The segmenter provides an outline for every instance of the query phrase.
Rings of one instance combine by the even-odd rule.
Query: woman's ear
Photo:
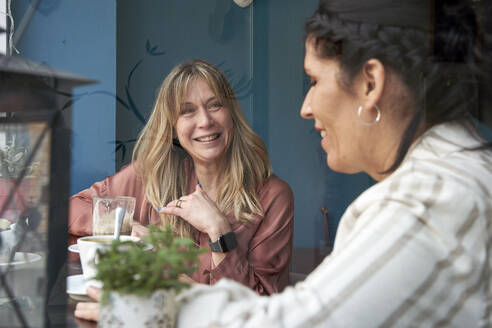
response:
[[[364,63],[361,72],[361,79],[362,95],[361,93],[363,103],[361,105],[365,108],[372,108],[379,103],[381,99],[383,94],[386,75],[385,69],[383,64],[377,59],[370,59]]]

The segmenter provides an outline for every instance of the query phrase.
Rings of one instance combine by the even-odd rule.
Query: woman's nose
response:
[[[313,119],[312,110],[310,103],[307,97],[306,97],[301,107],[300,114],[304,119]]]
[[[214,121],[212,116],[210,112],[206,109],[203,109],[199,111],[199,120],[198,125],[201,127],[206,127],[210,126],[214,124]]]

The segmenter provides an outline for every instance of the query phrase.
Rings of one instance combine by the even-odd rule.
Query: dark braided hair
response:
[[[477,79],[481,73],[479,64],[484,62],[481,52],[483,35],[479,28],[474,10],[468,0],[368,0],[321,0],[318,8],[305,24],[306,38],[313,37],[318,56],[337,59],[340,64],[342,73],[339,82],[342,87],[349,89],[353,79],[361,70],[365,62],[373,57],[380,60],[383,65],[399,76],[406,86],[416,106],[411,120],[402,136],[395,161],[390,168],[382,173],[390,173],[400,165],[417,133],[418,128],[423,122],[425,130],[439,123],[464,119],[468,119],[478,106]],[[410,104],[402,104],[402,110]]]

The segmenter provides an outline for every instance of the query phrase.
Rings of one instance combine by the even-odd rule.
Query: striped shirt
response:
[[[491,317],[492,312],[490,263],[492,227],[492,151],[465,150],[480,143],[466,124],[446,123],[431,128],[413,144],[402,164],[395,172],[360,195],[348,208],[340,221],[333,252],[303,281],[271,297],[259,297],[249,290],[231,281],[222,281],[214,286],[196,286],[182,296],[184,304],[181,310],[178,327],[485,327],[492,326]]]

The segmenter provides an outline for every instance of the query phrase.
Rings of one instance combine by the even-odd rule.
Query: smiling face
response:
[[[321,145],[327,155],[327,163],[330,168],[338,172],[353,173],[363,171],[363,149],[358,141],[364,140],[360,134],[363,129],[357,116],[357,108],[361,105],[356,94],[348,91],[340,85],[340,78],[342,74],[339,63],[335,59],[322,58],[317,55],[313,40],[308,38],[306,42],[306,52],[304,66],[306,73],[311,78],[311,86],[306,96],[300,113],[303,118],[314,120],[314,128],[320,132],[322,138]]]
[[[175,125],[175,131],[181,145],[192,158],[196,165],[213,165],[218,164],[224,157],[231,143],[233,132],[233,124],[230,112],[228,108],[224,107],[222,101],[214,93],[205,80],[197,77],[189,86],[184,99],[180,107],[177,121]]]

